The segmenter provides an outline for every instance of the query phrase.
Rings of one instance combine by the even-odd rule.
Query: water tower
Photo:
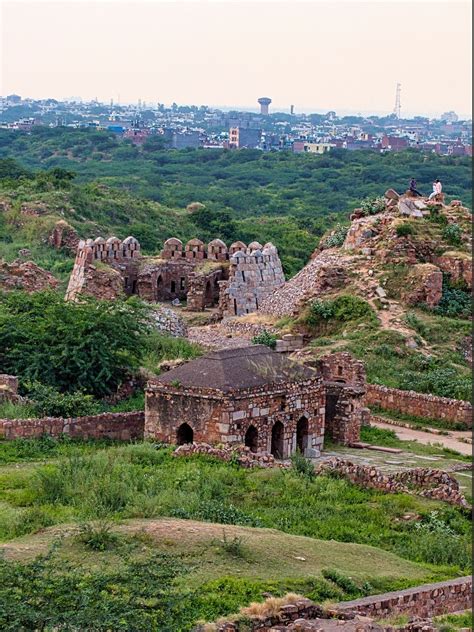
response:
[[[271,98],[266,97],[262,97],[258,99],[258,103],[260,104],[260,114],[265,116],[269,114],[269,106],[272,102]]]

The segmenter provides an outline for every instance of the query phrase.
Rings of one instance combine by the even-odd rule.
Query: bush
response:
[[[364,213],[364,215],[372,215],[380,213],[385,211],[386,206],[384,197],[367,197],[360,203],[360,207]]]
[[[299,474],[306,477],[311,480],[315,477],[315,470],[314,465],[311,460],[307,458],[298,450],[291,455],[291,460],[292,468]]]
[[[335,228],[331,232],[323,241],[324,248],[329,248],[342,246],[345,240],[349,228],[338,223]]]
[[[40,417],[78,417],[96,414],[100,412],[100,406],[91,395],[87,395],[82,392],[62,393],[52,387],[35,382],[26,385],[28,396],[31,401],[32,408],[35,416]]]
[[[81,391],[99,397],[112,393],[126,376],[138,368],[145,345],[148,328],[145,317],[148,307],[135,299],[111,301],[103,301],[83,298],[80,303],[66,302],[60,294],[50,291],[31,293],[16,291],[2,295],[0,303],[0,371],[20,376],[22,386],[27,382],[41,382],[61,392]]]
[[[84,523],[85,524],[80,525],[78,539],[86,546],[92,550],[97,551],[104,551],[109,549],[116,545],[118,541],[118,536],[112,530],[112,523],[105,519],[97,521]]]
[[[447,367],[436,367],[438,368],[426,369],[421,372],[409,370],[400,372],[399,388],[403,390],[413,390],[418,392],[436,395],[443,397],[465,400],[470,401],[472,394],[472,382],[470,377],[459,375],[455,369]]]
[[[341,323],[358,320],[364,318],[370,320],[374,318],[373,310],[365,300],[353,295],[341,295],[332,300],[325,300],[317,299],[312,302],[309,307],[309,312],[304,321],[310,326],[316,326],[323,321],[328,321],[332,319]]]
[[[396,233],[398,237],[404,237],[413,234],[413,228],[410,224],[405,222],[405,223],[398,224],[396,227]]]
[[[265,345],[272,349],[276,349],[277,340],[277,336],[268,332],[268,331],[264,330],[264,331],[257,335],[252,338],[252,343],[258,345],[258,344]]]
[[[446,226],[443,231],[443,238],[451,245],[456,246],[462,244],[462,231],[459,225],[455,223],[453,223]]]
[[[453,287],[445,277],[443,281],[443,287],[442,298],[434,310],[434,312],[443,316],[453,317],[468,318],[471,316],[472,308],[472,300],[471,295],[469,292]]]
[[[338,571],[334,569],[323,569],[322,574],[325,579],[333,582],[337,586],[346,594],[353,597],[361,595],[361,591],[355,582],[350,578],[344,575]]]

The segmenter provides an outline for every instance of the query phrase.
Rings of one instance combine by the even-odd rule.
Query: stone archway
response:
[[[186,444],[193,443],[194,431],[187,423],[182,423],[178,428],[176,434],[176,441],[177,445],[181,445]]]
[[[274,457],[278,459],[282,459],[284,455],[284,427],[282,422],[278,421],[272,426],[271,441],[271,453]]]
[[[297,423],[296,432],[296,447],[302,454],[306,454],[308,447],[308,426],[309,428],[308,419],[304,416],[299,419]]]
[[[213,296],[213,292],[211,282],[212,281],[208,280],[205,287],[204,304],[205,307],[212,307],[214,303]]]
[[[245,446],[250,448],[250,451],[254,453],[258,451],[258,432],[254,425],[250,425],[245,435],[245,441],[244,439]]]

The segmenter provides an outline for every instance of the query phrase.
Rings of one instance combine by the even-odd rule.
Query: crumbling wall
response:
[[[472,427],[472,403],[465,401],[452,399],[410,391],[406,391],[368,383],[364,402],[368,406],[377,406],[386,410],[392,410],[422,418],[437,419],[448,422],[464,424],[467,428]]]
[[[6,291],[13,290],[23,290],[27,292],[35,292],[55,288],[59,285],[59,281],[51,274],[37,265],[32,261],[22,261],[19,258],[11,263],[4,262],[0,260],[0,290]]]
[[[97,415],[72,418],[52,417],[25,419],[0,419],[0,437],[9,440],[20,438],[36,438],[46,435],[56,437],[65,435],[76,438],[89,439],[107,438],[120,440],[143,439],[144,415],[143,411],[137,412],[113,413],[105,413]]]
[[[284,285],[285,281],[283,270],[277,250],[270,242],[263,247],[257,242],[252,242],[245,252],[241,250],[234,253],[230,260],[229,281],[221,283],[220,310],[223,316],[238,316],[257,311],[265,298],[269,297],[274,291]]]

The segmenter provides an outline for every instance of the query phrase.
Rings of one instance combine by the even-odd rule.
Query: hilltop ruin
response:
[[[242,242],[235,242],[228,248],[225,243],[217,239],[206,245],[199,239],[192,239],[184,245],[179,239],[171,238],[166,241],[159,257],[142,256],[139,242],[133,236],[121,241],[114,236],[106,240],[100,237],[79,242],[73,270],[70,277],[66,295],[66,300],[76,300],[82,293],[102,298],[115,298],[121,295],[136,295],[150,302],[185,300],[189,311],[201,311],[208,307],[216,307],[221,316],[238,316],[256,311],[263,300],[286,282],[277,250],[270,242],[263,246],[254,240],[248,247]]]

